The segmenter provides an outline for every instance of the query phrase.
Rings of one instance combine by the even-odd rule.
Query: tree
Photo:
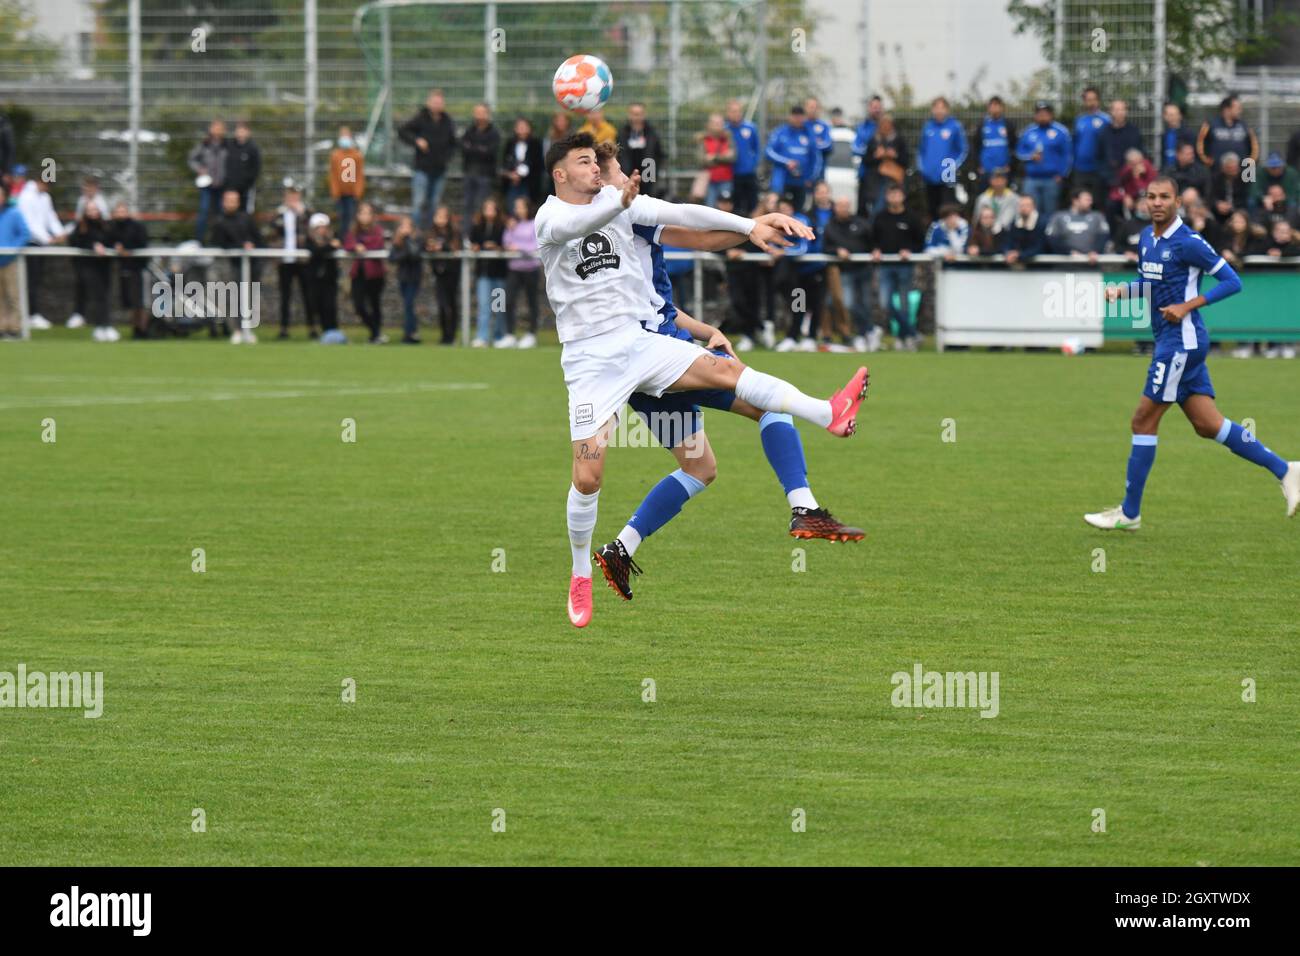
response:
[[[19,68],[26,67],[34,74],[48,70],[56,64],[60,52],[54,42],[35,32],[35,18],[29,10],[27,0],[0,0],[0,61],[8,73],[17,72]]]
[[[1055,62],[1055,26],[1058,5],[1064,3],[1063,81],[1068,89],[1104,79],[1113,87],[1112,77],[1131,77],[1150,71],[1155,43],[1152,3],[1116,3],[1103,0],[1010,0],[1007,10],[1016,25],[1016,34],[1030,33],[1039,38],[1046,60]],[[1167,75],[1206,85],[1211,79],[1207,66],[1215,61],[1247,59],[1265,55],[1279,45],[1284,27],[1295,23],[1291,15],[1277,11],[1260,22],[1239,0],[1166,0],[1165,52]],[[1134,19],[1134,8],[1149,14]]]

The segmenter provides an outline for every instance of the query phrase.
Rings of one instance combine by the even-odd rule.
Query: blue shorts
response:
[[[701,406],[726,411],[730,410],[737,397],[733,391],[710,389],[666,393],[658,398],[641,393],[634,393],[627,403],[645,422],[658,443],[668,449],[674,448],[703,428]],[[714,350],[713,354],[730,358],[724,351]]]
[[[1157,349],[1148,370],[1144,392],[1145,396],[1160,404],[1177,403],[1181,405],[1193,394],[1202,394],[1214,398],[1215,394],[1207,367],[1208,346],[1191,350]]]

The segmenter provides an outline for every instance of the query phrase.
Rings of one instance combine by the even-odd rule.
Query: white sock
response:
[[[642,540],[642,537],[638,531],[630,525],[626,525],[617,538],[622,543],[630,558],[634,554]]]
[[[746,366],[739,377],[735,390],[737,396],[763,410],[791,414],[823,427],[829,426],[832,420],[832,410],[829,400],[811,398],[786,381]]]
[[[817,502],[810,489],[805,487],[791,490],[787,495],[788,503],[792,508],[799,507],[811,509],[816,509],[818,506]]]
[[[567,509],[567,522],[572,552],[572,574],[581,577],[592,577],[591,551],[590,547],[592,536],[597,519],[597,503],[599,491],[589,494],[583,494],[571,485],[568,496]]]

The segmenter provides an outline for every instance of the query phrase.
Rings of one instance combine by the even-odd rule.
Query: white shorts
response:
[[[562,352],[562,366],[568,391],[571,440],[577,441],[590,438],[625,405],[634,391],[659,396],[680,378],[697,358],[708,353],[697,344],[666,335],[646,331],[639,323],[630,321],[625,325],[591,337],[565,343]]]

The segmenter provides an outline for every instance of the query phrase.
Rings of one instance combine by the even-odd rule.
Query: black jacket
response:
[[[502,136],[493,124],[481,129],[475,124],[471,124],[465,131],[461,139],[465,175],[495,178],[498,171],[497,160],[501,150],[500,141]]]
[[[895,254],[905,249],[912,252],[918,252],[923,248],[924,232],[919,220],[907,210],[896,214],[884,208],[877,215],[871,225],[871,232],[874,242],[873,249],[879,249],[882,253]]]
[[[261,150],[251,138],[242,144],[234,139],[227,140],[226,170],[225,187],[243,192],[254,187],[261,173]]]
[[[68,241],[69,245],[83,250],[92,250],[97,242],[106,247],[110,246],[107,228],[103,220],[82,219],[69,236]],[[79,257],[75,260],[75,267],[80,273],[94,275],[107,282],[111,272],[112,260],[105,256]]]
[[[149,242],[147,230],[144,224],[137,220],[129,218],[124,220],[113,219],[108,224],[106,245],[112,248],[120,243],[126,250],[140,249],[148,246]],[[119,268],[124,271],[142,271],[146,264],[146,259],[137,257],[119,258]]]
[[[12,126],[5,115],[0,115],[0,177],[8,174],[17,160],[15,133]]]
[[[402,142],[415,147],[417,138],[426,139],[429,148],[426,152],[416,148],[412,166],[417,170],[432,175],[444,174],[451,161],[457,144],[455,124],[445,112],[435,118],[427,107],[421,107],[417,113],[399,128],[398,135]]]
[[[1208,168],[1194,158],[1192,163],[1187,167],[1180,167],[1175,164],[1166,167],[1161,171],[1161,175],[1171,176],[1176,182],[1180,193],[1188,188],[1196,188],[1202,199],[1207,200],[1210,189],[1210,173]]]
[[[335,256],[336,251],[329,239],[323,242],[319,242],[309,234],[305,240],[310,257],[307,264],[309,278],[314,285],[323,286],[328,290],[334,290],[337,285],[339,271],[338,262]]]
[[[1125,154],[1129,149],[1136,148],[1149,158],[1150,154],[1145,148],[1141,132],[1132,122],[1127,122],[1123,127],[1105,126],[1100,133],[1100,158],[1104,163],[1106,182],[1110,185],[1117,185],[1119,181],[1119,174],[1125,164]]]
[[[469,243],[481,246],[480,251],[491,252],[501,252],[504,232],[504,218],[498,218],[494,224],[483,222],[473,224],[469,234]],[[476,262],[476,276],[504,279],[508,272],[508,259],[483,259]],[[488,249],[481,247],[490,242],[494,244],[494,248]]]
[[[233,215],[221,215],[217,217],[210,228],[209,244],[215,248],[231,249],[242,248],[245,242],[251,242],[258,249],[264,245],[261,234],[251,215],[238,209]]]
[[[842,221],[833,215],[827,222],[822,242],[822,250],[829,255],[837,255],[838,248],[845,248],[852,254],[872,252],[872,235],[869,223],[865,218],[852,214],[847,220]]]
[[[1026,227],[1017,216],[1010,229],[1005,251],[1017,251],[1021,258],[1027,260],[1046,251],[1046,228],[1047,216],[1036,211],[1036,221],[1032,229]]]
[[[544,156],[540,139],[531,135],[525,142],[524,164],[528,167],[528,173],[521,178],[521,183],[534,203],[541,203],[543,192]],[[503,177],[507,174],[515,171],[518,163],[516,156],[516,138],[512,136],[503,143],[501,153],[501,168]],[[511,184],[507,178],[503,185],[508,189]]]
[[[390,260],[396,265],[399,283],[419,283],[423,268],[423,241],[418,235],[414,234],[401,241],[393,240],[390,249]]]
[[[643,179],[641,191],[649,195],[656,195],[658,191],[658,182],[664,180],[667,171],[663,168],[664,160],[664,152],[662,142],[658,133],[650,123],[646,122],[641,133],[634,133],[630,125],[625,123],[618,133],[620,167],[626,175],[630,176],[633,170],[641,170]],[[646,168],[643,164],[646,159],[653,160],[655,181],[646,180]]]

